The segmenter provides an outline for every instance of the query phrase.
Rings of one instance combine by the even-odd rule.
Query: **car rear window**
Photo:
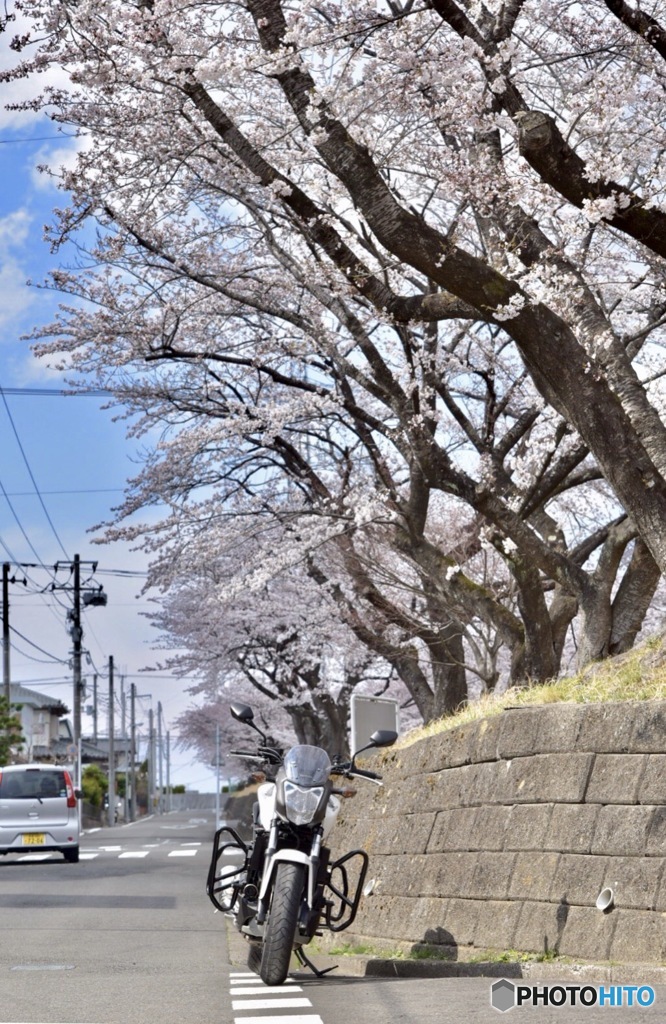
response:
[[[57,797],[67,797],[67,790],[64,772],[60,770],[34,770],[3,772],[0,768],[0,799],[27,799]]]

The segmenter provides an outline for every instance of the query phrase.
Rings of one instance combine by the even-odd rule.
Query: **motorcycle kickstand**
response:
[[[296,957],[302,966],[307,967],[314,973],[317,978],[321,978],[336,969],[338,965],[335,965],[324,970],[319,970],[309,959],[303,951],[301,947],[298,947],[295,951]]]

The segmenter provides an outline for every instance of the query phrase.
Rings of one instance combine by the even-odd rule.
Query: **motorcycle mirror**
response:
[[[254,721],[254,714],[252,708],[247,705],[239,703],[232,703],[230,706],[230,711],[233,718],[243,724],[247,725],[257,732],[265,744],[266,737],[263,731],[258,727]]]
[[[230,711],[233,718],[241,723],[248,724],[253,722],[254,716],[252,708],[247,705],[239,703],[232,703],[230,706]]]
[[[354,767],[356,759],[358,755],[369,749],[373,748],[390,746],[394,744],[398,737],[398,733],[392,730],[376,730],[371,736],[368,743],[353,754],[351,765]]]
[[[387,747],[393,745],[396,741],[398,737],[398,733],[392,730],[377,730],[370,736],[370,744],[375,747]]]

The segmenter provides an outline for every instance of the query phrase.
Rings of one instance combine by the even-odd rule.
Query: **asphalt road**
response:
[[[245,967],[246,947],[227,919],[214,912],[205,895],[205,881],[214,822],[207,812],[181,812],[84,835],[80,864],[70,865],[57,854],[44,861],[0,857],[0,1024],[250,1024],[459,1024],[500,1024],[529,1016],[543,1024],[601,1024],[602,1020],[661,1024],[666,1016],[666,989],[658,989],[655,1003],[649,1008],[519,1008],[501,1014],[490,1006],[490,978],[379,978],[346,976],[343,957],[339,971],[319,980],[306,971],[293,972],[288,983],[275,991],[264,986]]]
[[[226,1021],[220,998],[220,976],[229,973],[224,927],[204,894],[207,860],[214,827],[213,816],[195,812],[162,816],[84,835],[81,845],[81,862],[69,865],[57,854],[45,861],[27,861],[14,856],[0,858],[0,919],[2,926],[0,949],[0,1021],[60,1024],[182,1024],[186,1021]]]

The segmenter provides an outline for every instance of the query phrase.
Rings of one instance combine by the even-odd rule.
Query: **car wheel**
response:
[[[62,851],[64,856],[65,860],[70,863],[79,863],[79,847],[77,846],[75,847],[69,848]]]

